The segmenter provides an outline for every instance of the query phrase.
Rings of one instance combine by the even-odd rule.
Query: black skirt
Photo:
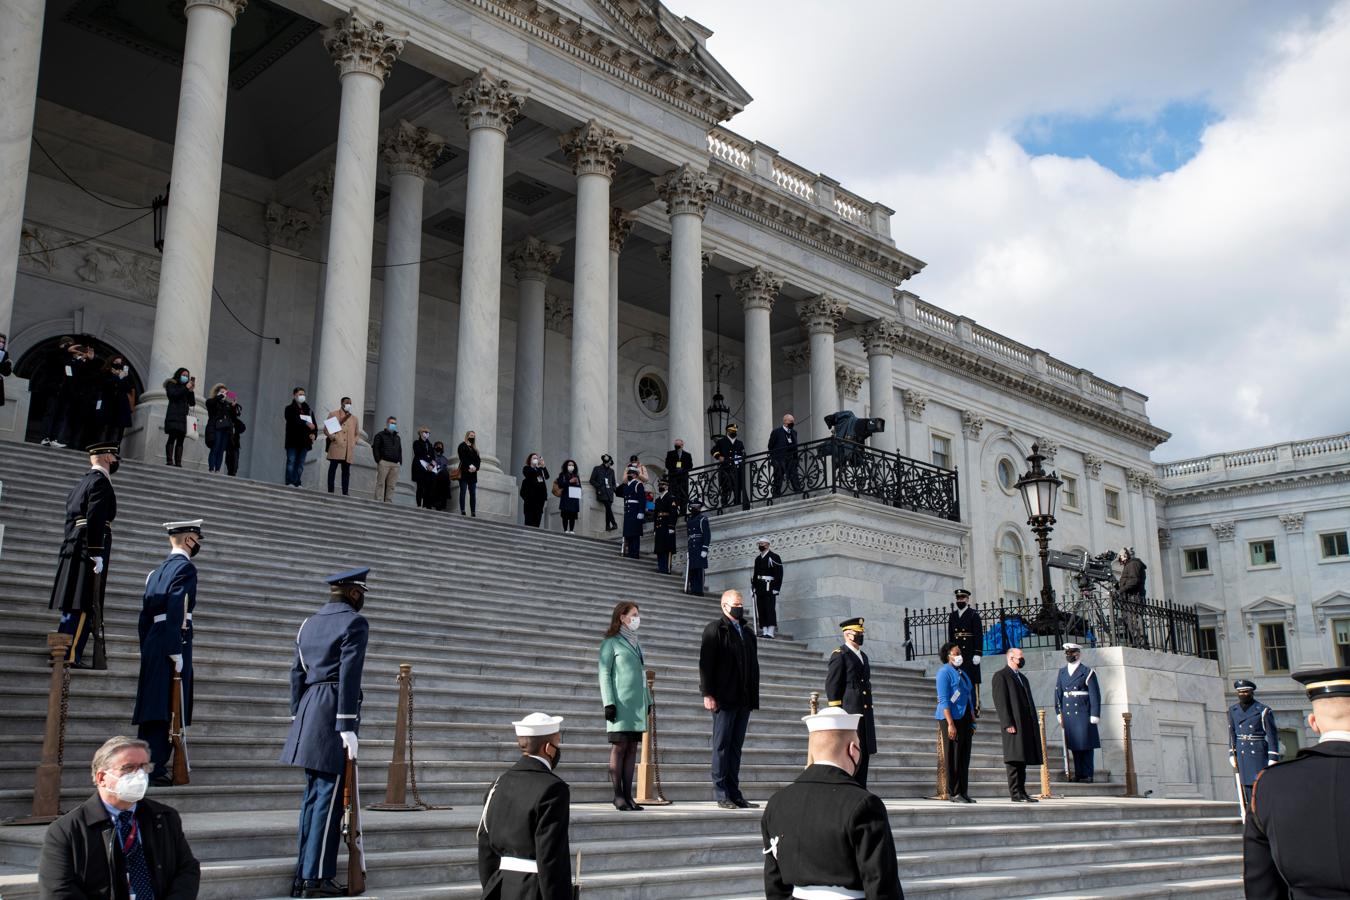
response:
[[[643,732],[637,731],[609,731],[607,735],[609,743],[614,744],[632,742],[640,742],[643,736]]]

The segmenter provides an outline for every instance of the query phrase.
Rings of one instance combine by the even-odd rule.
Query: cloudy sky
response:
[[[1298,2],[1031,2],[1001,3],[835,0],[666,0],[668,7],[715,30],[708,47],[757,100],[728,126],[897,210],[892,227],[898,246],[929,263],[907,286],[928,300],[1148,395],[1151,419],[1175,435],[1153,455],[1164,460],[1350,430],[1350,0]]]

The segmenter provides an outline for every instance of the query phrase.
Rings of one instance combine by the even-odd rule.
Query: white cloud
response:
[[[709,47],[758,99],[732,127],[899,210],[892,226],[899,245],[930,265],[909,287],[934,302],[1149,395],[1152,420],[1176,435],[1155,454],[1167,458],[1346,430],[1350,425],[1350,122],[1350,0],[1332,9],[1276,4],[1003,4],[846,5],[849,15],[832,17],[825,5],[710,4],[697,0],[676,7],[718,31]],[[1145,111],[1194,96],[1205,98],[1223,117],[1205,131],[1199,153],[1182,168],[1156,178],[1125,181],[1091,161],[1027,155],[1011,137],[1028,116],[1135,108]]]

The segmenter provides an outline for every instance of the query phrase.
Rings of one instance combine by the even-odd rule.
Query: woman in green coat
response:
[[[609,626],[599,650],[599,680],[607,727],[608,739],[611,744],[609,771],[614,793],[613,804],[622,811],[643,809],[633,801],[633,783],[638,751],[645,730],[650,699],[646,683],[644,660],[637,634],[640,624],[639,605],[630,601],[620,601],[614,608]]]

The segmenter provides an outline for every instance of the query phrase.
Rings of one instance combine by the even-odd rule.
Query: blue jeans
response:
[[[306,783],[300,812],[298,837],[299,853],[296,877],[309,880],[334,878],[336,874],[337,853],[343,815],[342,796],[343,773],[332,774],[306,768]]]
[[[286,448],[286,466],[285,483],[289,485],[300,486],[308,450],[301,448]]]
[[[462,516],[465,512],[466,500],[466,493],[468,498],[470,508],[476,517],[476,481],[465,482],[461,477],[459,488],[459,506]]]
[[[212,432],[212,439],[208,460],[208,467],[211,472],[219,471],[223,467],[225,453],[228,448],[231,435],[230,430],[218,429]]]
[[[717,800],[743,800],[739,784],[739,772],[743,746],[751,710],[747,709],[724,709],[719,707],[713,714],[711,775]]]

